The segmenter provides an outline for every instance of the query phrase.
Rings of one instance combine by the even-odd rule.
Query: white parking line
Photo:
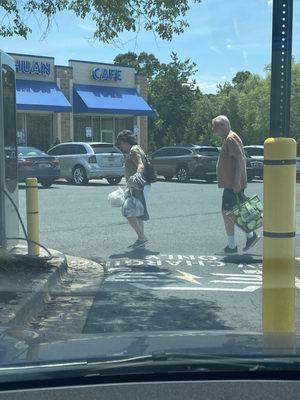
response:
[[[235,292],[253,292],[260,288],[260,286],[248,286],[244,288],[240,289],[241,288],[223,288],[201,287],[197,286],[197,287],[178,286],[152,287],[141,284],[133,284],[133,286],[146,290],[163,291],[214,291]]]

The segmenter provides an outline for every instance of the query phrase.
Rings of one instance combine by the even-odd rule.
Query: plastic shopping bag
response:
[[[123,204],[125,200],[125,197],[123,189],[120,186],[118,189],[112,192],[108,195],[108,201],[112,207],[122,207]]]
[[[125,201],[122,206],[122,215],[127,218],[130,217],[139,217],[143,215],[144,213],[144,207],[140,200],[135,197],[131,195],[125,199]]]
[[[263,226],[263,206],[258,196],[256,195],[250,198],[245,196],[240,202],[238,195],[237,197],[238,203],[230,210],[226,212],[226,215],[229,215],[237,226],[245,232],[248,233],[253,231]]]

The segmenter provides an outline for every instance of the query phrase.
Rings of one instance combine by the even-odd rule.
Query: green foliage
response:
[[[135,68],[136,72],[144,74],[147,76],[149,81],[151,81],[163,66],[156,57],[152,54],[147,53],[142,51],[139,55],[133,52],[128,52],[126,53],[117,55],[114,60],[114,64],[122,65]]]
[[[262,77],[247,71],[239,71],[231,81],[218,86],[217,94],[203,94],[195,84],[193,79],[196,65],[188,60],[181,62],[175,53],[171,53],[171,62],[167,64],[161,64],[153,54],[142,53],[138,55],[134,53],[127,53],[116,57],[115,61],[127,65],[133,66],[140,72],[147,73],[149,80],[148,95],[148,101],[159,117],[155,120],[149,120],[149,145],[150,151],[167,144],[173,144],[188,143],[208,145],[220,145],[220,139],[213,135],[211,122],[214,117],[221,114],[227,115],[231,122],[232,129],[240,134],[245,144],[262,144],[269,135],[270,105],[270,78],[271,70],[269,64],[265,69],[266,76]],[[299,143],[300,139],[300,115],[299,111],[300,97],[300,65],[293,60],[292,67],[291,108],[291,134]]]
[[[188,124],[193,112],[193,106],[195,99],[195,83],[191,78],[195,72],[195,63],[191,63],[190,60],[180,61],[176,53],[171,53],[171,63],[161,66],[160,70],[151,83],[149,90],[149,102],[157,113],[158,117],[152,124],[150,131],[150,135],[154,143],[158,146],[169,144],[177,144],[183,141],[188,131]]]
[[[184,18],[189,9],[189,0],[146,0],[142,1],[138,0],[26,0],[22,1],[12,0],[2,0],[0,3],[0,13],[1,17],[0,28],[0,36],[11,36],[16,35],[27,38],[28,34],[32,32],[28,24],[29,16],[32,15],[36,18],[42,20],[46,19],[48,30],[56,14],[61,11],[68,10],[73,11],[76,15],[82,19],[90,17],[94,20],[96,27],[94,34],[94,38],[106,43],[111,42],[117,38],[121,32],[127,31],[136,32],[143,26],[145,30],[152,31],[161,38],[167,40],[171,40],[174,35],[182,34],[188,23]],[[200,3],[201,0],[192,0],[196,3]]]

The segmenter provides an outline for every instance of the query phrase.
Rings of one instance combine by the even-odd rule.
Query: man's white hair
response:
[[[224,115],[220,115],[218,116],[212,120],[213,124],[216,123],[222,126],[229,133],[231,129],[231,127],[229,119]]]

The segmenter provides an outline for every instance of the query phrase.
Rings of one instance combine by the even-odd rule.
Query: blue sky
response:
[[[161,62],[168,62],[172,51],[177,52],[181,60],[188,58],[196,63],[198,71],[194,77],[204,93],[215,92],[216,85],[232,79],[236,72],[243,70],[248,70],[263,75],[265,65],[271,62],[272,4],[272,0],[202,0],[201,4],[191,4],[191,9],[187,15],[187,19],[190,25],[183,34],[169,42],[162,41],[154,36],[152,32],[139,31],[138,37],[134,32],[121,34],[117,44],[107,45],[92,40],[93,23],[91,19],[81,20],[68,11],[57,15],[50,31],[45,39],[41,38],[43,23],[39,20],[39,24],[34,20],[30,21],[34,31],[27,40],[17,37],[1,39],[1,48],[8,52],[53,56],[57,65],[67,65],[69,59],[78,59],[111,63],[117,54],[129,51],[139,52],[144,51],[154,53]],[[298,62],[300,59],[300,0],[294,0],[294,25],[293,52]]]

